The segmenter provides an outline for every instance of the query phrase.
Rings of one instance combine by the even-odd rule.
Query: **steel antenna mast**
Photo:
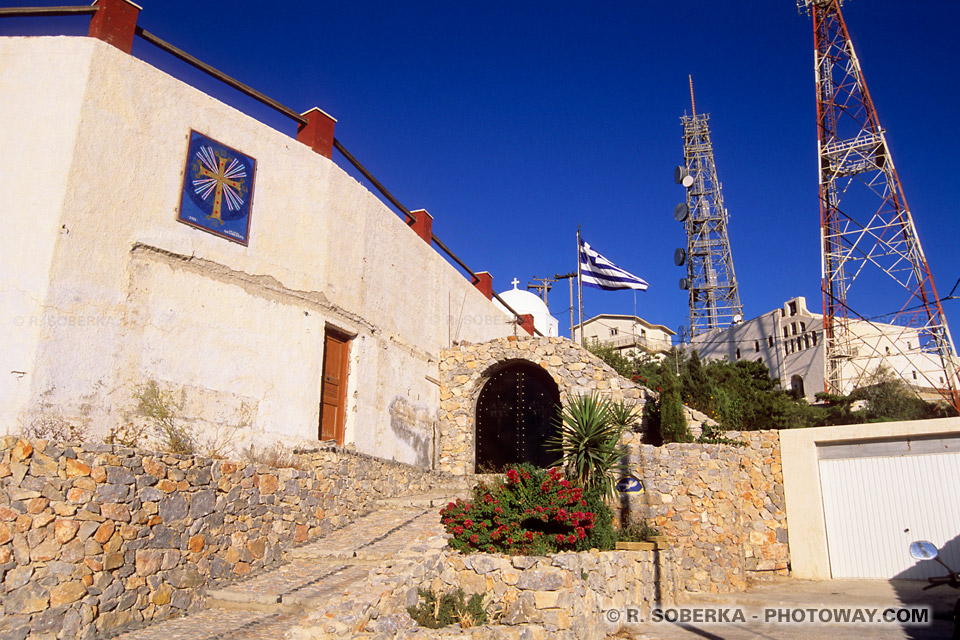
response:
[[[689,337],[695,337],[714,329],[726,327],[743,319],[743,312],[737,285],[727,229],[729,212],[724,208],[721,186],[717,176],[709,125],[709,114],[696,112],[691,76],[690,85],[692,115],[682,117],[685,165],[676,169],[675,181],[686,187],[686,202],[677,206],[674,211],[675,218],[684,224],[687,237],[686,251],[679,249],[674,253],[677,266],[687,263],[687,277],[680,280],[681,288],[689,289]]]
[[[866,381],[882,363],[901,376],[909,385],[935,390],[958,411],[960,402],[954,347],[936,289],[882,129],[840,8],[842,0],[798,0],[798,8],[812,16],[814,30],[820,188],[822,285],[826,355],[825,391],[845,394]]]

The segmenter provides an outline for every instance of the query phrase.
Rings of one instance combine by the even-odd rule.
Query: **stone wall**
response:
[[[744,446],[689,444],[671,444],[660,447],[645,445],[632,433],[625,438],[631,472],[643,479],[645,493],[630,494],[622,502],[623,518],[636,520],[643,518],[668,538],[671,548],[678,553],[677,581],[682,590],[694,592],[743,590],[748,578],[759,579],[775,574],[785,575],[790,567],[779,435],[776,431],[730,432],[727,437],[745,442]]]
[[[440,367],[441,383],[438,469],[459,475],[473,473],[475,469],[475,411],[478,396],[485,382],[505,362],[528,361],[543,367],[559,387],[561,403],[572,394],[584,394],[595,392],[615,400],[626,400],[636,402],[639,408],[656,395],[652,391],[621,377],[611,368],[591,353],[566,338],[556,337],[515,338],[510,337],[479,344],[463,344],[441,352]]]
[[[198,603],[200,587],[248,574],[279,560],[283,548],[315,538],[370,510],[373,500],[450,486],[454,478],[331,448],[298,455],[299,468],[283,468],[101,445],[72,445],[8,437],[0,439],[0,637],[5,638],[88,638],[101,637],[126,624],[172,616]]]
[[[438,470],[460,475],[475,472],[475,419],[478,396],[487,380],[504,364],[525,361],[541,366],[550,375],[559,388],[561,403],[572,395],[596,393],[612,400],[634,402],[641,411],[647,402],[656,398],[658,393],[623,377],[588,350],[565,338],[559,337],[508,337],[478,344],[465,343],[441,352],[440,361],[441,380],[438,455]],[[688,407],[683,407],[693,437],[700,436],[703,423],[714,423],[707,416]]]
[[[603,614],[611,608],[624,612],[628,607],[646,612],[652,606],[675,604],[674,570],[675,554],[670,550],[660,551],[626,551],[563,553],[540,557],[514,557],[486,554],[446,554],[440,575],[422,585],[442,594],[461,586],[466,594],[479,593],[486,595],[491,609],[501,611],[491,622],[499,628],[532,625],[546,632],[545,637],[565,639],[600,638],[617,631],[620,625],[611,623]],[[485,638],[494,636],[489,626],[463,630],[466,637]]]

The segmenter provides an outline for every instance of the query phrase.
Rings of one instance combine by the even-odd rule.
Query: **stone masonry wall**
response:
[[[595,392],[612,399],[634,401],[640,409],[655,393],[620,376],[611,368],[591,353],[566,338],[554,337],[531,337],[527,338],[503,338],[479,344],[464,344],[441,352],[440,363],[441,386],[440,391],[439,470],[460,475],[475,472],[475,409],[478,396],[486,380],[497,370],[499,365],[513,361],[528,361],[543,367],[558,385],[562,403],[572,394],[584,394]]]
[[[657,397],[657,393],[623,377],[588,350],[563,337],[534,337],[520,338],[508,337],[478,344],[462,344],[441,352],[439,369],[441,378],[438,470],[459,475],[473,473],[475,469],[475,410],[478,397],[486,381],[505,364],[524,360],[540,366],[551,376],[558,386],[562,404],[570,396],[595,392],[614,401],[633,401],[641,411],[646,402]],[[701,433],[703,423],[712,422],[706,415],[684,406],[689,428],[695,437]]]
[[[370,510],[372,500],[451,486],[451,477],[336,449],[322,449],[299,455],[300,470],[92,444],[71,446],[60,443],[0,437],[0,638],[9,639],[97,638],[130,623],[173,616],[197,603],[203,586],[250,573],[280,559],[281,549],[319,536]]]
[[[745,446],[689,444],[671,444],[659,447],[641,444],[638,438],[629,434],[625,440],[631,472],[642,478],[646,492],[631,495],[623,501],[624,518],[636,520],[643,518],[667,537],[671,548],[678,553],[677,581],[682,590],[694,592],[743,590],[747,578],[760,579],[775,574],[785,575],[788,571],[789,555],[779,437],[776,431],[730,432],[726,436],[744,442]]]
[[[544,637],[564,639],[584,639],[601,638],[616,632],[621,625],[610,621],[603,613],[611,608],[622,612],[629,607],[645,611],[654,606],[675,604],[674,555],[671,550],[659,551],[625,551],[565,553],[539,557],[513,557],[480,553],[467,555],[447,552],[440,575],[422,585],[442,594],[460,586],[468,594],[477,593],[486,594],[492,609],[499,609],[501,614],[491,621],[499,628],[532,625],[545,631]],[[488,626],[463,630],[463,636],[481,638],[496,637]]]

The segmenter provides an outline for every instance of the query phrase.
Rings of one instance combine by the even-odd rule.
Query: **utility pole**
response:
[[[552,288],[553,284],[557,280],[554,278],[541,278],[534,276],[533,279],[534,282],[538,282],[541,284],[534,284],[528,283],[527,290],[535,290],[542,299],[544,303],[548,305],[548,293]]]
[[[577,272],[573,272],[565,274],[558,274],[554,276],[553,281],[559,281],[565,279],[567,279],[569,283],[570,293],[570,321],[571,341],[575,341],[574,324],[573,281],[577,276]]]

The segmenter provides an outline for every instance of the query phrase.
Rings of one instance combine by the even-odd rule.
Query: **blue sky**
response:
[[[693,74],[698,112],[710,113],[717,168],[730,216],[729,235],[746,318],[757,316],[800,294],[814,311],[821,309],[812,23],[790,0],[652,2],[283,2],[140,0],[142,27],[298,111],[318,106],[338,119],[336,137],[409,208],[427,208],[435,218],[434,231],[475,270],[491,271],[498,292],[510,287],[509,282],[574,270],[576,225],[598,252],[650,282],[649,291],[636,294],[636,313],[675,330],[687,321],[687,298],[677,284],[684,271],[672,263],[673,250],[685,244],[682,226],[671,218],[673,208],[685,195],[673,181],[673,167],[683,161],[680,116],[690,111],[687,74]],[[960,276],[957,170],[960,165],[960,37],[960,0],[850,0],[843,10],[939,291],[945,297]],[[294,124],[139,41],[134,53],[283,131],[295,133]],[[0,35],[86,32],[86,18],[0,20]],[[634,313],[634,293],[585,290],[585,313]],[[550,295],[550,307],[567,331],[569,300],[565,283]],[[946,300],[944,310],[956,328],[960,304]],[[66,3],[11,0],[3,6],[40,6]]]

